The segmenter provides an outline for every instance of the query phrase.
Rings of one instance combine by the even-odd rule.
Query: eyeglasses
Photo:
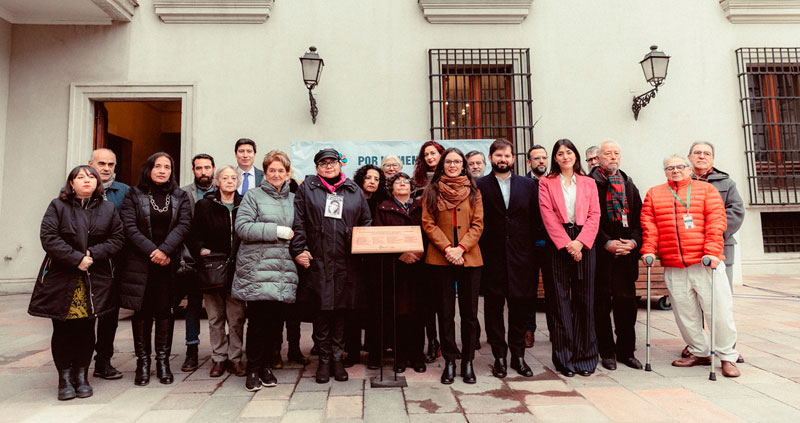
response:
[[[594,157],[585,159],[586,162],[589,163],[596,161],[599,161],[599,157],[597,156]]]
[[[685,165],[678,165],[674,166],[668,166],[663,169],[667,172],[671,172],[675,170],[682,171],[684,170],[689,166]]]
[[[400,168],[401,166],[400,164],[396,163],[386,163],[388,164],[384,164],[383,167],[393,169]]]
[[[543,160],[547,160],[547,156],[536,156],[529,159],[533,161]]]
[[[702,151],[696,150],[698,151],[693,151],[691,154],[695,156],[702,156],[713,157],[713,153],[712,152]]]
[[[398,179],[393,182],[396,184],[410,184],[410,180],[408,179]]]
[[[335,160],[329,160],[327,161],[323,161],[318,163],[318,166],[321,167],[333,167],[339,163],[339,161]]]
[[[461,160],[445,160],[445,165],[450,166],[459,166],[463,164],[463,161]]]

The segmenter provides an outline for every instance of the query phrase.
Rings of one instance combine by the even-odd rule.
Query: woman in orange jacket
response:
[[[445,365],[441,379],[442,384],[453,384],[455,376],[455,362],[458,352],[455,340],[455,316],[456,280],[461,321],[462,356],[461,374],[465,383],[476,383],[472,362],[474,356],[475,338],[477,327],[477,314],[481,267],[483,263],[478,241],[483,230],[483,207],[480,193],[471,175],[466,170],[466,159],[461,151],[455,148],[445,150],[423,195],[422,227],[430,240],[426,255],[426,263],[432,265],[434,279],[440,292],[439,319],[440,332]]]

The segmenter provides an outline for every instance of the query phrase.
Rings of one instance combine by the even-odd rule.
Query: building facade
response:
[[[190,158],[200,152],[212,154],[219,165],[234,164],[233,143],[243,136],[257,141],[259,156],[274,148],[289,151],[292,141],[364,141],[507,137],[521,150],[534,143],[550,148],[557,139],[570,138],[581,150],[610,138],[622,145],[623,167],[643,191],[664,181],[661,160],[672,153],[686,154],[692,141],[706,140],[716,144],[716,166],[733,177],[746,204],[745,222],[738,234],[737,274],[797,274],[800,267],[800,52],[800,0],[708,0],[571,2],[547,0],[289,1],[257,0],[84,0],[72,2],[0,0],[0,234],[0,292],[29,291],[44,254],[39,243],[39,223],[49,201],[57,194],[69,169],[88,160],[97,140],[98,116],[104,120],[109,138],[101,142],[122,152],[124,178],[134,181],[143,154],[160,145],[177,155],[182,185],[191,181]],[[671,57],[666,81],[634,120],[632,98],[650,89],[638,63],[654,44]],[[314,45],[326,64],[314,93],[319,111],[315,125],[310,121],[308,92],[303,83],[298,58]]]

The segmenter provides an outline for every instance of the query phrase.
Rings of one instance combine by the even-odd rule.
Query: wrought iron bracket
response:
[[[314,88],[309,88],[310,111],[313,125],[314,124],[316,123],[316,119],[318,112],[318,110],[315,98],[314,98],[312,90]]]
[[[632,110],[634,115],[635,120],[638,120],[638,115],[641,109],[648,105],[651,99],[655,97],[658,90],[658,85],[649,91],[641,95],[637,96],[633,98]]]

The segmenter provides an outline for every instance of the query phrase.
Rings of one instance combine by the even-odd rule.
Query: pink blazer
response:
[[[545,177],[539,178],[539,200],[542,219],[547,232],[557,249],[565,248],[571,240],[562,224],[568,223],[565,201],[560,182],[560,177],[557,176],[553,178]],[[594,179],[576,174],[576,225],[582,226],[581,232],[576,239],[582,242],[585,249],[591,249],[598,231],[600,218],[600,212],[597,187]]]

